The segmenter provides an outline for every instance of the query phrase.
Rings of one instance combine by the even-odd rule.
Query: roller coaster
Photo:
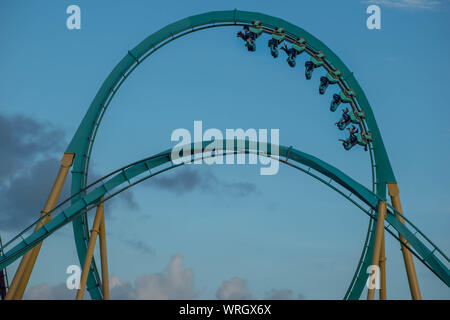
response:
[[[155,52],[179,38],[195,32],[213,28],[225,27],[244,28],[236,34],[244,41],[249,54],[255,51],[263,35],[269,37],[267,44],[270,54],[276,59],[279,55],[279,47],[286,53],[288,66],[295,67],[297,57],[302,53],[308,54],[310,59],[305,63],[305,79],[311,80],[315,69],[322,68],[327,72],[320,79],[319,94],[324,94],[328,87],[332,86],[338,89],[330,103],[330,111],[334,112],[343,104],[347,105],[340,120],[336,124],[339,130],[349,129],[350,137],[342,141],[344,149],[349,150],[360,144],[369,153],[372,184],[369,188],[356,181],[340,170],[322,160],[292,147],[269,145],[265,147],[245,141],[215,141],[221,152],[235,154],[255,154],[269,157],[276,146],[279,151],[275,159],[316,179],[351,202],[369,217],[368,229],[359,261],[344,298],[352,300],[360,299],[369,277],[367,271],[369,267],[378,266],[380,283],[379,299],[386,300],[385,233],[389,233],[400,244],[412,299],[417,300],[422,298],[414,265],[413,256],[422,263],[437,277],[449,287],[450,283],[449,258],[404,215],[399,198],[399,189],[371,106],[354,75],[334,52],[318,39],[303,29],[279,18],[255,12],[235,10],[217,11],[191,16],[171,24],[150,35],[134,48],[128,51],[107,77],[98,91],[76,132],[64,153],[56,180],[39,219],[5,243],[0,243],[0,272],[15,261],[21,259],[5,298],[9,300],[22,299],[43,241],[57,230],[71,222],[79,261],[83,268],[76,299],[82,299],[87,289],[92,299],[110,299],[105,232],[104,203],[118,194],[146,180],[182,165],[174,163],[170,149],[122,167],[88,185],[88,170],[95,139],[104,115],[116,94],[135,69]],[[72,177],[71,196],[58,204],[59,196],[70,169]],[[213,156],[204,152],[210,142],[204,141],[200,144],[193,143],[189,146],[193,151],[192,156]],[[100,243],[101,271],[100,275],[93,255],[97,237]],[[95,217],[89,232],[88,212],[96,208]],[[375,286],[368,286],[367,299],[375,299]]]

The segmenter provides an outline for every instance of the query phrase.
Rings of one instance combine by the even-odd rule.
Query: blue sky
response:
[[[404,211],[444,252],[449,253],[450,204],[449,187],[450,135],[448,97],[450,6],[448,1],[258,1],[3,1],[0,7],[0,68],[0,114],[25,150],[10,162],[7,148],[1,154],[7,166],[14,166],[14,172],[0,176],[2,184],[12,192],[11,182],[22,185],[28,212],[17,214],[18,226],[0,230],[4,241],[26,225],[30,216],[38,216],[42,206],[31,190],[49,190],[57,168],[55,159],[60,158],[102,82],[120,59],[144,38],[168,24],[194,14],[215,10],[237,9],[261,12],[282,18],[304,28],[327,44],[354,73],[371,103],[399,184]],[[195,166],[166,173],[166,185],[184,178],[196,181],[191,191],[175,186],[169,191],[161,181],[147,181],[110,205],[107,220],[110,273],[114,275],[118,297],[152,296],[189,297],[212,299],[234,291],[240,297],[265,298],[276,292],[290,298],[341,299],[356,267],[367,227],[367,216],[318,182],[284,165],[276,176],[260,176],[257,166]],[[305,80],[302,66],[306,55],[300,56],[296,69],[288,66],[282,52],[277,60],[272,58],[265,43],[266,38],[259,39],[256,52],[250,54],[235,35],[239,28],[227,27],[194,33],[163,48],[140,66],[120,89],[104,119],[95,144],[91,170],[101,176],[126,164],[169,148],[172,130],[179,128],[193,129],[193,120],[202,120],[204,128],[280,128],[280,144],[293,146],[331,163],[365,185],[370,186],[369,156],[359,147],[347,153],[337,140],[346,136],[333,125],[340,115],[328,112],[328,104],[336,88],[330,87],[324,97],[318,94],[319,79],[324,70],[316,70],[311,81]],[[46,292],[50,299],[66,278],[66,266],[78,263],[72,238],[72,227],[67,226],[45,242],[30,282],[31,294]],[[398,243],[391,237],[387,237],[388,298],[410,298]],[[423,298],[449,299],[450,291],[428,269],[416,263]],[[379,3],[382,13],[381,30],[368,30],[366,8],[371,3]],[[67,30],[65,9],[73,3],[81,7],[81,30]],[[27,140],[36,138],[56,140],[26,152]],[[182,280],[170,289],[161,284],[172,277]],[[7,270],[13,274],[16,263]]]

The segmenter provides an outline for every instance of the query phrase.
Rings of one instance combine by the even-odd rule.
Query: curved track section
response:
[[[210,28],[220,27],[249,25],[254,20],[260,21],[263,28],[263,33],[270,34],[279,26],[285,29],[285,41],[291,42],[300,37],[306,40],[305,52],[315,59],[323,53],[323,67],[329,72],[340,71],[341,75],[338,79],[338,84],[341,90],[352,90],[355,94],[351,99],[350,103],[353,110],[364,112],[365,118],[361,123],[361,132],[370,133],[373,139],[369,144],[374,189],[379,197],[386,198],[386,182],[396,182],[372,109],[362,89],[353,74],[335,53],[328,48],[325,44],[303,29],[279,18],[259,13],[235,10],[210,12],[189,17],[175,22],[152,34],[131,50],[125,56],[115,67],[106,79],[97,93],[66,151],[75,154],[72,175],[72,195],[78,195],[72,199],[73,203],[78,201],[86,188],[89,163],[96,135],[104,115],[111,101],[123,83],[142,62],[159,49],[177,39],[190,33]],[[368,237],[357,270],[357,276],[353,279],[349,289],[351,298],[359,298],[364,287],[366,274],[362,267],[366,264],[370,264],[370,252],[374,237]],[[73,221],[74,236],[80,263],[83,264],[89,239],[88,223],[86,214],[82,214]],[[102,299],[102,294],[99,288],[100,281],[94,259],[87,282],[87,287],[93,299]]]
[[[3,269],[60,228],[77,218],[85,212],[97,206],[103,197],[105,201],[125,190],[153,176],[181,165],[172,163],[171,150],[167,150],[156,155],[131,164],[112,173],[99,180],[90,186],[83,195],[79,194],[70,198],[53,210],[55,217],[41,228],[27,236],[23,234],[44,218],[44,216],[13,239],[0,248],[5,253],[0,258],[0,269]],[[261,148],[246,141],[239,145],[236,140],[230,141],[215,141],[215,146],[222,145],[216,149],[216,153],[220,151],[238,153],[252,153],[271,157],[308,174],[314,177],[338,192],[356,205],[372,219],[376,219],[376,215],[371,213],[377,208],[380,197],[333,166],[313,156],[290,147],[279,146],[279,156],[272,156],[272,151],[275,146],[270,144]],[[387,212],[385,229],[399,241],[396,232],[402,235],[411,246],[411,252],[446,284],[450,287],[450,271],[447,266],[450,261],[437,246],[432,243],[421,231],[405,218],[405,225],[397,218],[395,209],[389,206]],[[201,147],[193,143],[189,146],[193,152],[192,160],[195,155],[204,154],[209,157],[211,152],[204,150],[211,142],[203,142]],[[63,208],[63,204],[68,204],[67,208]]]

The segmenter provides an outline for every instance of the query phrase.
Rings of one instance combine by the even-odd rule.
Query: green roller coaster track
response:
[[[0,257],[0,269],[3,269],[53,233],[68,223],[77,219],[87,211],[110,199],[119,193],[165,171],[178,167],[184,164],[174,164],[172,160],[172,150],[170,149],[158,154],[131,164],[113,172],[95,182],[87,187],[83,194],[76,194],[39,219],[3,246],[4,255]],[[333,166],[313,156],[290,147],[270,145],[261,147],[258,143],[255,147],[248,140],[239,145],[238,140],[230,141],[215,141],[216,151],[228,151],[234,153],[253,153],[270,157],[274,148],[279,148],[279,156],[275,159],[312,176],[336,191],[357,206],[372,219],[378,219],[372,212],[377,210],[380,197]],[[443,252],[427,238],[407,219],[405,225],[400,221],[393,208],[389,207],[387,214],[385,229],[398,240],[395,231],[402,235],[411,245],[413,254],[446,284],[450,286],[450,270],[445,266],[450,262]],[[211,141],[203,141],[200,148],[194,142],[188,146],[193,150],[190,163],[197,154],[203,154]],[[27,236],[24,234],[50,214],[56,215],[53,219],[41,228]],[[423,237],[423,241],[416,236],[417,232]],[[441,255],[440,259],[437,253]]]
[[[362,111],[365,116],[361,123],[361,131],[371,135],[372,140],[368,142],[372,176],[372,191],[352,179],[336,168],[317,158],[292,148],[280,147],[280,161],[312,176],[342,195],[357,206],[370,217],[367,236],[363,248],[354,276],[345,295],[344,299],[359,299],[367,280],[366,266],[370,266],[374,240],[376,213],[378,201],[386,201],[386,183],[396,183],[394,174],[378,127],[371,107],[362,89],[353,74],[334,52],[329,49],[326,45],[303,29],[281,19],[256,12],[241,11],[235,10],[210,12],[189,17],[171,24],[152,34],[134,48],[128,51],[107,77],[98,91],[66,151],[75,155],[73,162],[71,196],[46,215],[54,213],[56,217],[35,232],[30,229],[45,217],[42,217],[1,247],[0,270],[7,266],[58,229],[70,222],[73,224],[74,236],[80,264],[84,264],[89,238],[87,212],[102,202],[127,189],[157,174],[178,166],[172,164],[169,150],[119,169],[88,186],[87,182],[89,163],[96,135],[108,106],[121,86],[141,63],[160,48],[183,36],[209,28],[242,26],[249,25],[255,20],[260,21],[264,33],[270,34],[278,27],[284,28],[286,37],[285,41],[292,42],[300,37],[306,40],[305,52],[315,58],[320,52],[324,55],[323,66],[328,72],[341,71],[338,83],[341,90],[351,90],[355,93],[350,102],[353,110]],[[395,216],[399,213],[389,205],[385,228],[393,237],[402,242],[395,230],[412,246],[408,249],[437,276],[446,284],[450,285],[449,259],[405,217],[405,225]],[[87,281],[87,288],[92,299],[102,299],[101,281],[93,258]],[[248,153],[260,151],[250,149],[247,141],[244,149],[226,149],[224,142],[223,151]],[[307,167],[302,167],[293,163],[293,161]],[[269,145],[267,155],[271,150]]]

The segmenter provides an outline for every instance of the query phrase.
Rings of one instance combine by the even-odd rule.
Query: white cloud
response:
[[[153,300],[184,299],[194,299],[198,296],[194,288],[194,281],[193,270],[190,268],[183,268],[183,255],[179,254],[173,254],[165,271],[160,273],[146,274],[137,277],[134,286],[128,281],[122,281],[117,275],[110,275],[110,291],[111,299],[117,299],[126,300],[130,299]],[[29,288],[26,293],[25,299],[38,300],[71,300],[76,298],[76,290],[68,290],[65,283],[52,286],[44,283]],[[85,294],[85,300],[90,295]]]
[[[136,293],[133,287],[129,281],[121,281],[119,277],[115,275],[111,275],[110,278],[110,295],[112,299],[129,300],[135,300],[136,298]]]
[[[266,292],[264,299],[269,300],[292,300],[290,299],[304,300],[306,299],[304,295],[300,293],[295,298],[293,291],[290,289],[272,289],[268,292]]]
[[[199,296],[194,285],[194,273],[192,268],[184,268],[183,254],[174,254],[163,272],[139,275],[133,283],[127,280],[122,280],[116,275],[110,275],[110,293],[111,299],[128,300],[169,300],[173,299],[182,300],[184,299],[189,300],[195,299]],[[29,288],[25,295],[25,299],[40,300],[73,300],[76,296],[76,290],[68,290],[65,283],[63,283],[53,286],[44,283]],[[236,276],[228,280],[224,280],[216,292],[216,298],[223,300],[244,300],[254,298],[247,288],[247,281]],[[289,289],[272,289],[263,297],[266,299],[281,299],[285,300],[294,298],[293,291]],[[84,299],[89,299],[89,294],[85,293]],[[303,295],[298,295],[298,299],[304,299]]]
[[[197,297],[194,287],[194,279],[193,270],[190,268],[183,269],[183,255],[175,253],[172,257],[165,271],[161,273],[147,274],[138,276],[133,287],[129,281],[122,281],[116,276],[111,277],[110,287],[112,299],[131,299],[154,300],[183,299],[193,299]]]
[[[293,298],[293,291],[289,289],[271,289],[270,291],[266,293],[266,295],[264,299],[271,300],[288,300]]]
[[[221,300],[238,300],[251,299],[252,297],[248,290],[247,285],[247,281],[238,277],[234,277],[230,280],[223,281],[221,286],[217,290],[216,297]]]
[[[432,9],[442,4],[443,3],[442,1],[432,0],[368,0],[367,3],[374,4],[382,5],[390,7],[401,8],[407,8],[428,9]]]
[[[29,288],[25,294],[24,299],[29,300],[74,300],[76,296],[76,290],[70,290],[67,288],[65,283],[60,284],[52,286],[44,283]],[[85,295],[85,299],[86,299],[88,295]]]

